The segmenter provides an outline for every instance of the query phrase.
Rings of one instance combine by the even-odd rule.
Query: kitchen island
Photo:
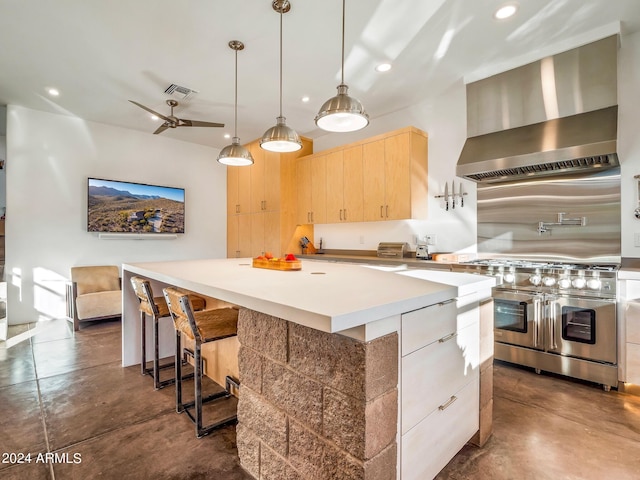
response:
[[[488,296],[493,279],[461,274],[458,282],[438,283],[427,279],[354,265],[304,261],[302,271],[286,272],[252,268],[250,259],[226,259],[130,264],[122,266],[125,286],[133,274],[151,279],[154,289],[172,285],[241,306],[238,329],[241,392],[238,407],[237,442],[241,465],[256,478],[404,478],[432,478],[463,445],[481,429],[480,421],[491,424],[486,412],[481,416],[479,299]],[[126,287],[123,291],[123,364],[135,363],[139,334],[136,299]]]

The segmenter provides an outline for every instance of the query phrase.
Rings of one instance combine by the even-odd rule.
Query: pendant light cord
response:
[[[342,24],[342,57],[341,80],[341,84],[344,84],[344,67],[345,59],[344,61],[345,56],[344,51],[345,53],[345,8],[346,0],[343,0]]]
[[[280,11],[280,117],[282,117],[282,104],[283,80],[282,82],[283,76],[283,9],[281,6]]]
[[[234,116],[234,137],[238,138],[237,137],[237,115],[238,95],[238,72],[237,63],[238,65],[237,59],[238,51],[236,48],[235,53],[235,93]]]

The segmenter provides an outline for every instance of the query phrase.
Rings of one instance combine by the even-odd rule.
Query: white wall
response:
[[[10,324],[32,322],[65,316],[65,285],[71,266],[199,258],[226,257],[226,168],[215,161],[219,150],[174,140],[166,136],[149,134],[85,121],[78,118],[40,112],[16,106],[9,106],[7,122],[7,168],[6,277],[8,284],[8,319]],[[185,233],[174,240],[103,240],[86,230],[87,202],[87,180],[88,176],[94,177],[180,187],[185,187]]]
[[[7,110],[6,106],[0,106],[0,160],[6,160],[6,116]],[[6,177],[5,172],[7,171],[3,168],[0,172],[0,216],[3,212],[3,210],[6,205]]]
[[[314,141],[314,151],[318,152],[338,145],[363,139],[410,125],[427,132],[429,149],[428,173],[429,177],[428,218],[417,220],[342,224],[315,225],[315,235],[316,247],[323,237],[323,247],[329,249],[375,250],[380,241],[397,241],[410,243],[411,248],[415,249],[415,234],[422,238],[427,234],[437,234],[437,243],[433,251],[444,252],[476,252],[476,188],[474,183],[455,177],[456,163],[466,137],[466,87],[461,81],[442,94],[411,107],[386,116],[372,119],[368,127],[358,133],[326,135]],[[445,181],[451,190],[451,181],[455,182],[457,192],[461,181],[467,194],[464,198],[464,209],[459,205],[454,209],[445,210],[443,200],[434,197],[443,193]],[[363,236],[365,243],[360,243]]]
[[[618,86],[619,121],[618,126],[618,152],[621,163],[621,221],[622,257],[631,258],[640,258],[640,247],[634,246],[634,234],[640,233],[640,220],[635,218],[634,211],[638,204],[638,181],[633,177],[640,174],[640,97],[638,93],[640,82],[640,31],[632,35],[622,36],[619,54]]]

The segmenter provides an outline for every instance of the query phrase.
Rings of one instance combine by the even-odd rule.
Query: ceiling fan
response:
[[[176,100],[170,99],[165,101],[171,107],[171,113],[167,116],[161,114],[137,102],[130,100],[129,101],[134,104],[161,119],[165,122],[152,133],[159,134],[168,128],[185,127],[224,127],[224,123],[218,123],[202,121],[183,119],[176,117],[173,113],[174,108],[180,104]]]

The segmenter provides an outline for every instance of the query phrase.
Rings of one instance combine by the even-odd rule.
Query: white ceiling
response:
[[[160,135],[221,148],[230,142],[222,134],[234,132],[234,53],[227,45],[230,40],[242,40],[247,48],[238,53],[238,134],[244,143],[259,137],[274,124],[279,108],[279,15],[271,8],[271,0],[111,0],[0,0],[0,104],[15,104],[34,109],[77,116],[84,119],[153,133],[159,124],[127,100],[132,99],[168,115],[165,90],[172,82],[199,91],[174,111],[177,117],[225,123],[226,128],[181,128],[167,130]],[[624,34],[640,30],[640,0],[519,0],[520,10],[514,18],[498,22],[491,17],[495,9],[509,0],[347,0],[345,76],[351,95],[361,100],[374,123],[376,118],[432,97],[463,80],[475,80],[575,46],[620,28]],[[313,138],[323,134],[314,124],[314,116],[324,101],[335,95],[340,75],[342,1],[338,0],[291,0],[292,10],[284,16],[284,88],[283,111],[289,125],[303,135]],[[377,74],[373,67],[384,60],[393,63],[392,71]],[[56,87],[62,93],[56,99],[47,96],[46,87]],[[300,102],[303,95],[311,97],[308,104]]]

